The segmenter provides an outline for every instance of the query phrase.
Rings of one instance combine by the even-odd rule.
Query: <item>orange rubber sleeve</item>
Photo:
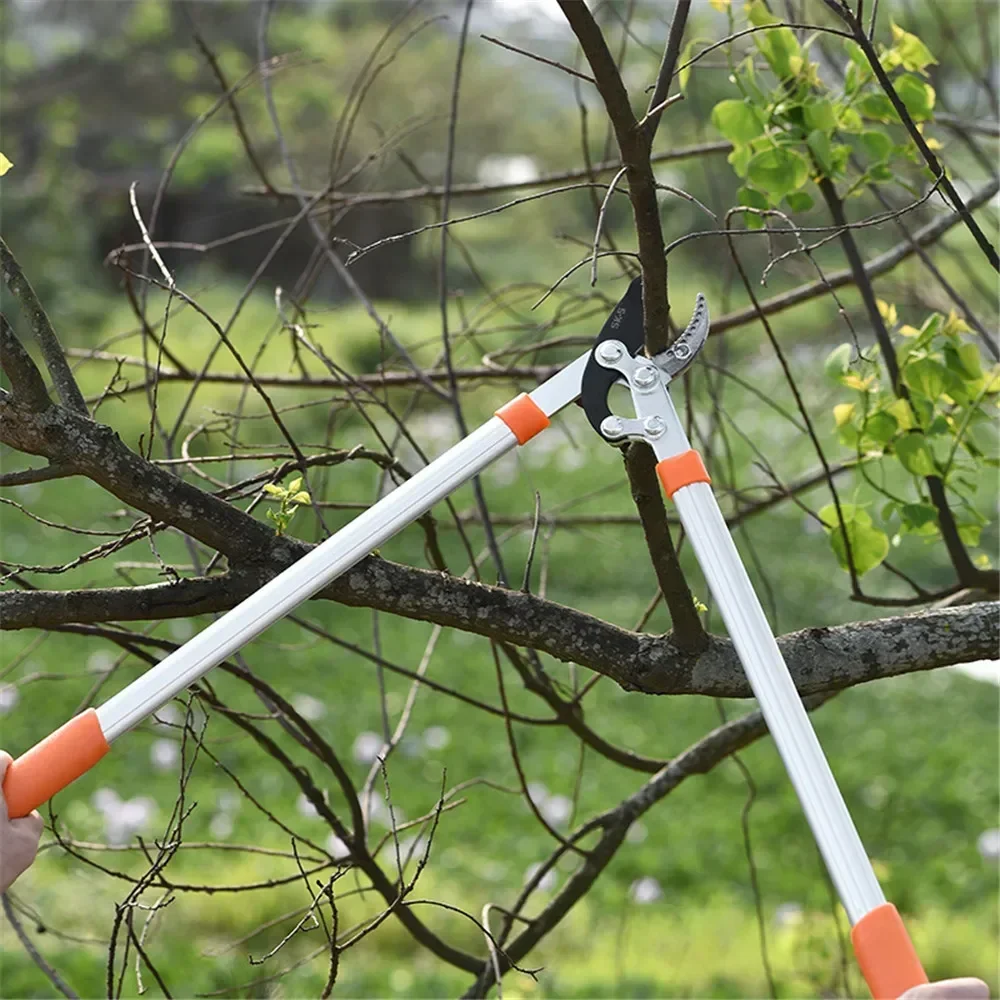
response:
[[[656,469],[659,479],[669,499],[680,489],[695,482],[711,483],[711,480],[701,457],[697,451],[691,449],[680,454],[663,460],[657,464]]]
[[[542,409],[526,394],[522,393],[496,411],[495,415],[504,422],[515,435],[520,446],[549,426],[550,421]]]
[[[11,763],[4,776],[3,789],[9,816],[14,819],[24,817],[83,774],[102,758],[110,749],[94,709],[88,709],[68,722]]]
[[[897,910],[891,903],[886,903],[870,911],[855,924],[851,932],[852,941],[858,964],[875,1000],[895,1000],[908,989],[929,982]]]

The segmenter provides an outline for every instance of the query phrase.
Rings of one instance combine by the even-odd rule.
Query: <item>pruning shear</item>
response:
[[[528,394],[523,393],[500,408],[490,420],[96,709],[78,715],[9,765],[3,787],[11,818],[26,815],[99,762],[115,741],[217,665],[368,555],[502,455],[540,433],[558,411],[579,400],[593,429],[607,442],[644,441],[656,453],[658,478],[675,506],[797,794],[852,927],[852,940],[859,965],[874,998],[894,998],[927,979],[895,906],[887,903],[712,491],[709,475],[699,454],[691,448],[668,391],[670,384],[690,366],[707,339],[710,321],[706,299],[699,294],[690,324],[667,350],[650,358],[643,356],[643,313],[641,279],[635,279],[606,321],[592,348]],[[607,396],[615,383],[628,387],[635,415],[621,417],[610,410]]]

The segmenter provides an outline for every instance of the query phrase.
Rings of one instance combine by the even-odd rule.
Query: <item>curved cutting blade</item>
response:
[[[653,358],[654,363],[672,379],[676,377],[689,367],[706,341],[710,327],[710,314],[704,294],[698,293],[692,318],[683,332],[671,346]]]

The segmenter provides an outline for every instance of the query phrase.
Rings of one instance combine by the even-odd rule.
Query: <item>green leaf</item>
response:
[[[863,127],[863,122],[861,117],[855,109],[850,107],[846,107],[839,113],[838,126],[841,131],[852,132],[861,131]]]
[[[749,22],[756,27],[760,27],[768,25],[780,23],[779,18],[772,14],[761,0],[755,0],[747,5],[747,14]]]
[[[978,379],[982,377],[981,356],[978,346],[971,343],[960,345],[956,350],[957,358],[962,369],[968,378],[973,379]]]
[[[885,122],[898,122],[898,117],[890,99],[883,93],[865,95],[857,104],[858,110],[866,117]]]
[[[964,544],[971,546],[975,546],[979,544],[982,527],[977,524],[960,524],[957,529],[959,537]]]
[[[738,193],[739,204],[762,210],[770,209],[770,204],[766,196],[750,186],[743,186]],[[765,223],[761,217],[751,213],[746,213],[744,219],[748,229],[762,229]]]
[[[292,503],[303,504],[311,504],[310,494],[305,491],[299,491],[290,498]]]
[[[734,149],[727,157],[727,161],[733,168],[738,177],[746,177],[748,164],[753,154],[751,147],[747,145],[743,146],[737,145]]]
[[[738,199],[740,204],[750,207],[766,210],[770,207],[770,203],[764,194],[750,186],[746,185],[738,190]]]
[[[693,66],[685,66],[678,72],[678,80],[681,93],[685,93],[690,77]],[[680,55],[680,63],[682,66],[693,58],[697,39],[692,39],[683,49]]]
[[[805,212],[810,210],[814,204],[814,200],[811,195],[806,192],[792,192],[784,197],[790,209],[794,212]]]
[[[899,438],[895,444],[896,454],[904,468],[911,473],[918,476],[928,476],[936,473],[936,468],[924,434],[920,432],[911,432]]]
[[[839,383],[848,371],[853,347],[848,343],[843,343],[833,350],[827,357],[824,363],[824,373],[833,381]]]
[[[865,422],[862,429],[863,434],[878,444],[885,446],[894,436],[898,429],[898,422],[892,414],[884,411],[873,413]]]
[[[887,534],[872,525],[870,515],[852,505],[841,505],[845,523],[843,528],[837,523],[836,508],[831,504],[820,510],[819,515],[827,527],[831,546],[842,569],[847,570],[850,564],[847,555],[847,546],[844,539],[845,531],[850,545],[851,560],[858,575],[862,576],[882,563],[888,554],[890,546]]]
[[[899,515],[905,529],[913,533],[924,535],[932,535],[937,533],[937,509],[928,503],[904,503],[899,506]]]
[[[911,74],[905,74],[894,81],[894,86],[899,97],[914,120],[918,122],[928,120],[932,117],[932,113],[936,98],[934,88],[918,77]]]
[[[801,50],[793,30],[786,27],[755,33],[754,38],[755,44],[779,80],[784,80],[795,74],[796,70],[802,68]],[[755,0],[747,8],[748,19],[753,26],[758,27],[780,23],[779,19],[772,14],[761,0]]]
[[[895,175],[890,167],[884,163],[877,163],[869,167],[866,174],[869,180],[876,183],[887,183],[895,180]]]
[[[868,60],[864,52],[858,44],[852,40],[849,39],[844,41],[844,47],[851,62],[855,66],[860,70],[865,70],[870,71]]]
[[[300,488],[302,484],[302,477],[298,477],[288,484],[287,491],[290,494],[297,492]]]
[[[753,108],[742,100],[729,99],[716,104],[711,113],[711,122],[719,132],[737,146],[746,144],[764,132],[764,127]]]
[[[2,153],[0,153],[0,177],[4,176],[13,166],[13,163]]]
[[[883,132],[876,130],[866,130],[860,134],[860,141],[868,154],[874,161],[882,161],[889,157],[894,147],[892,139]]]
[[[829,177],[834,171],[832,152],[829,136],[825,132],[814,130],[807,136],[807,144],[821,170]]]
[[[273,484],[265,484],[263,488],[264,492],[274,496],[283,497],[286,495],[287,491],[280,487]]]
[[[803,107],[804,120],[807,128],[829,133],[837,127],[837,116],[830,100],[822,98],[808,101]]]
[[[776,203],[784,196],[804,185],[809,177],[809,163],[800,153],[786,147],[775,147],[756,154],[750,161],[747,167],[747,176],[754,185],[765,192]]]
[[[953,388],[961,393],[963,389],[962,381],[952,372],[941,363],[930,358],[921,358],[907,362],[903,369],[902,377],[907,386],[912,390],[932,401],[937,401],[943,393],[950,393]]]
[[[917,36],[904,30],[894,23],[890,22],[894,43],[893,47],[899,54],[903,66],[906,70],[921,72],[929,65],[938,63],[928,48]]]

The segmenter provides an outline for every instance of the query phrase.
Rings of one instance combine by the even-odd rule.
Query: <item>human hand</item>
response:
[[[923,984],[906,991],[898,1000],[989,1000],[989,989],[986,983],[976,978],[965,977]]]
[[[36,810],[26,817],[11,820],[8,815],[6,800],[2,793],[2,782],[12,759],[6,752],[0,751],[0,893],[6,892],[9,887],[34,861],[43,827],[41,815]]]

